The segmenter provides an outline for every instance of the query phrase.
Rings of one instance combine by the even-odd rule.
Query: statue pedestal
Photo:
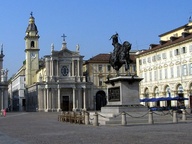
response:
[[[119,77],[110,78],[107,82],[106,80],[107,88],[107,104],[105,107],[101,107],[101,112],[100,114],[107,117],[109,116],[113,117],[116,115],[121,113],[122,112],[132,113],[132,114],[136,112],[147,112],[148,109],[145,106],[141,105],[140,106],[139,89],[139,82],[143,79],[135,76],[117,76]],[[105,121],[104,123],[100,121],[101,124],[105,124]],[[110,119],[111,118],[107,119],[110,120]]]

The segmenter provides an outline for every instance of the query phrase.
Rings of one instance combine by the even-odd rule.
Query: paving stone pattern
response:
[[[0,117],[0,144],[166,144],[192,144],[192,120],[185,122],[180,122],[176,124],[170,123],[160,123],[152,125],[146,124],[138,124],[123,126],[117,125],[99,126],[95,127],[91,125],[86,126],[86,125],[73,124],[62,122],[57,121],[57,117],[59,113],[54,112],[44,113],[34,112],[28,113],[22,112],[24,113],[7,113],[7,117]]]

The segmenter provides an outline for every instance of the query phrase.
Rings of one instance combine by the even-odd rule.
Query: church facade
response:
[[[62,45],[60,50],[55,50],[54,45],[51,45],[51,54],[47,55],[40,59],[39,58],[39,38],[38,31],[37,27],[35,23],[35,19],[32,14],[31,14],[26,32],[25,38],[25,52],[26,58],[24,64],[22,68],[25,72],[25,90],[24,94],[25,100],[25,105],[22,104],[25,108],[26,111],[42,111],[46,112],[53,111],[67,111],[74,110],[72,111],[81,110],[89,110],[94,109],[93,88],[91,87],[94,85],[83,76],[83,56],[81,56],[79,51],[79,47],[77,44],[76,50],[72,51],[67,48],[67,44],[65,40],[65,35],[63,35],[63,40]],[[13,91],[9,94],[13,96]],[[20,75],[19,73],[16,75]]]

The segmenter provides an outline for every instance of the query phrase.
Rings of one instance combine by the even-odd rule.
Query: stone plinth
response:
[[[124,111],[129,112],[147,111],[147,110],[144,106],[140,105],[139,90],[139,82],[143,79],[135,76],[117,76],[119,77],[110,78],[107,82],[106,80],[107,88],[107,104],[106,106],[101,108],[101,113],[115,113],[113,114],[119,113]]]
[[[108,95],[107,102],[108,102],[107,105],[136,105],[140,104],[139,93],[139,83],[142,79],[142,78],[130,76],[120,76],[118,77],[112,78],[110,79],[106,82],[107,86],[107,97]]]

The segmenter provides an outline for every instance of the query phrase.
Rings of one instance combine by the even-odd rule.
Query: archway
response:
[[[192,83],[190,83],[189,90],[189,103],[191,110],[192,108]]]
[[[101,110],[101,107],[105,106],[107,103],[106,99],[106,95],[104,91],[98,91],[96,94],[96,110]]]
[[[149,98],[149,89],[147,88],[145,88],[144,93],[144,98]]]
[[[158,87],[155,87],[154,90],[154,97],[157,98],[159,97],[159,91]],[[160,101],[157,101],[156,104],[156,106],[160,106]]]
[[[145,88],[144,93],[143,97],[144,95],[144,98],[149,98],[149,89],[147,88]],[[145,106],[149,106],[147,101],[146,103],[145,101]]]
[[[168,84],[165,88],[165,97],[171,97],[171,90]],[[167,100],[167,107],[171,107],[171,100]]]
[[[183,99],[184,95],[184,90],[182,85],[180,83],[177,87],[177,96],[182,97]],[[183,106],[184,104],[184,100],[178,100],[177,102],[177,106]]]

